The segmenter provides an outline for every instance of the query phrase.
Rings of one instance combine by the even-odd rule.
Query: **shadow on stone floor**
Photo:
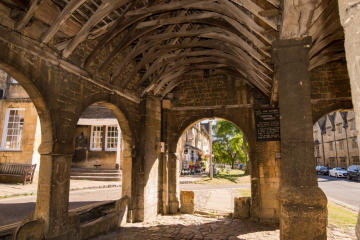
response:
[[[2,226],[22,221],[25,216],[31,212],[35,210],[35,202],[30,202],[14,203],[8,202],[12,199],[10,197],[6,202],[0,201],[0,226]],[[101,201],[85,201],[81,202],[70,202],[69,205],[69,210],[100,202]]]
[[[124,239],[128,240],[149,239],[153,240],[174,239],[244,239],[279,239],[279,232],[278,228],[263,225],[247,220],[243,220],[233,219],[225,217],[221,218],[216,218],[198,215],[194,215],[159,216],[152,222],[129,224],[119,229],[97,237],[91,240],[116,240]]]

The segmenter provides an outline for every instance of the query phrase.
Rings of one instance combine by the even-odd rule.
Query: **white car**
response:
[[[330,178],[331,176],[340,177],[347,177],[348,172],[346,172],[348,171],[340,167],[336,167],[331,169],[330,168],[329,173]]]

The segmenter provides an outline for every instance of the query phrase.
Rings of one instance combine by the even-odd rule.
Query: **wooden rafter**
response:
[[[132,0],[104,0],[97,10],[96,11],[90,18],[78,33],[63,51],[63,56],[66,58],[70,55],[81,42],[85,40],[93,26],[94,26],[107,15],[117,9],[125,5],[131,1]]]
[[[38,10],[40,6],[43,2],[45,0],[31,0],[29,4],[29,7],[25,15],[24,16],[20,21],[16,23],[15,28],[17,31],[21,31],[31,19]]]

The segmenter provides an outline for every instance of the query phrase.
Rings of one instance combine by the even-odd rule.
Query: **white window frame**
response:
[[[95,148],[91,147],[93,146],[93,137],[94,127],[99,127],[103,128],[105,127],[102,125],[92,125],[91,128],[90,146],[90,150],[93,151],[102,151],[102,147],[100,148]],[[103,136],[102,134],[101,142],[103,145]],[[102,131],[104,135],[104,129]]]
[[[21,144],[22,134],[21,132],[20,139],[20,143],[18,148],[6,148],[7,131],[7,127],[9,122],[9,115],[11,110],[13,110],[24,111],[24,118],[25,120],[25,108],[7,108],[6,111],[4,124],[3,129],[2,139],[1,146],[1,150],[4,151],[20,151],[21,147]]]
[[[115,137],[113,138],[116,139],[118,145],[119,143],[119,130],[117,125],[106,125],[105,143],[105,151],[117,151],[117,147],[113,148],[109,148],[107,147],[108,139],[108,128],[111,127],[115,127],[116,131],[117,129],[118,135]]]

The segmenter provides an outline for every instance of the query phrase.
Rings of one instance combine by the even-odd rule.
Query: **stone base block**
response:
[[[327,228],[327,200],[325,195],[319,187],[285,187],[280,189],[279,193],[280,203],[280,240],[290,240],[294,239],[301,240],[318,240],[327,239],[326,226]]]
[[[180,213],[187,214],[193,214],[195,210],[195,195],[193,191],[181,191],[180,194],[180,201],[181,205],[180,209]]]
[[[250,216],[250,209],[251,197],[235,197],[234,202],[234,212],[233,217],[235,218],[248,219]]]

